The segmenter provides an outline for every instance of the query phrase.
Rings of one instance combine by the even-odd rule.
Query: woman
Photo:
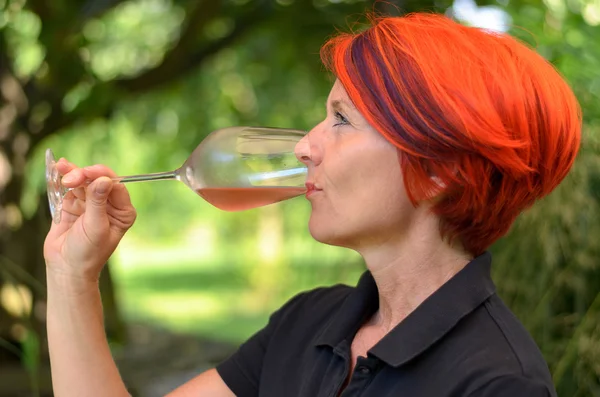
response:
[[[496,294],[490,275],[491,257],[485,250],[508,230],[518,214],[553,190],[568,173],[579,149],[581,124],[578,103],[566,83],[543,58],[508,36],[460,25],[443,16],[415,14],[399,18],[372,18],[372,27],[362,33],[337,36],[324,46],[321,57],[337,78],[326,103],[327,117],[298,144],[296,156],[308,166],[307,198],[312,204],[309,229],[315,240],[356,250],[363,256],[367,269],[356,287],[338,286],[317,289],[298,295],[271,316],[268,325],[243,344],[231,358],[172,392],[170,396],[478,396],[556,396],[547,366],[533,340]],[[102,267],[136,217],[125,187],[111,182],[112,171],[100,165],[81,169],[63,159],[58,164],[65,186],[77,188],[75,197],[65,204],[62,224],[52,226],[44,246],[48,272],[48,331],[54,386],[57,396],[128,396],[113,361],[104,334],[97,280]],[[82,187],[85,179],[94,180],[87,188]]]

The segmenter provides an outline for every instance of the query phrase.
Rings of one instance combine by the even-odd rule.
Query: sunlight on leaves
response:
[[[1,13],[4,17],[8,21],[6,25],[7,31],[7,41],[14,52],[14,68],[17,76],[23,78],[31,75],[40,67],[45,55],[45,50],[37,40],[41,29],[41,22],[38,16],[34,13],[28,10],[18,10],[20,11],[6,12]]]
[[[98,77],[103,80],[109,80],[122,75],[134,75],[161,62],[164,54],[174,43],[178,39],[182,22],[185,16],[183,9],[166,0],[137,0],[124,3],[112,10],[101,18],[88,22],[84,28],[83,33],[89,43],[86,47],[91,68]]]
[[[19,317],[23,317],[28,316],[31,311],[32,294],[28,287],[20,284],[16,285],[11,283],[5,283],[0,289],[0,301],[5,309],[14,316]]]

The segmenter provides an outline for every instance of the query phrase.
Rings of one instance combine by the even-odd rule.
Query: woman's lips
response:
[[[306,182],[305,186],[306,186],[307,191],[306,192],[306,196],[307,198],[317,192],[321,191],[323,189],[318,188],[314,183],[310,182]]]

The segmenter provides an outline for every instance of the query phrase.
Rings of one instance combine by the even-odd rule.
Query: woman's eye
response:
[[[334,115],[337,122],[333,125],[335,126],[345,125],[349,124],[348,120],[339,112],[336,111]]]

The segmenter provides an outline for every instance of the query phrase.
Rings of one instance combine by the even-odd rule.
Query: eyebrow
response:
[[[356,110],[355,106],[352,104],[342,99],[332,100],[331,105],[332,109],[340,109],[345,107],[346,108],[352,110]]]

